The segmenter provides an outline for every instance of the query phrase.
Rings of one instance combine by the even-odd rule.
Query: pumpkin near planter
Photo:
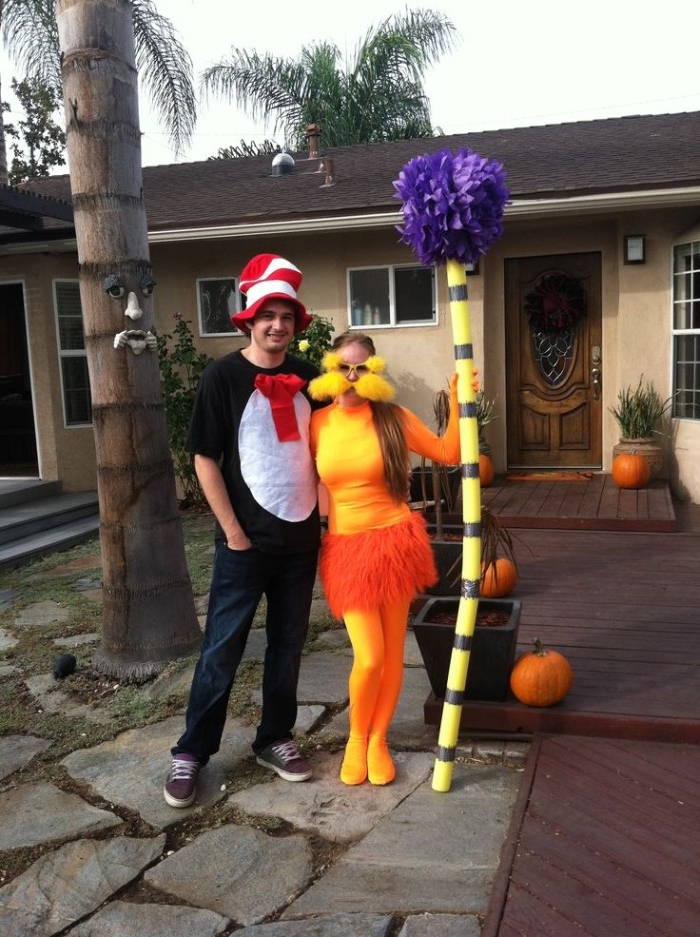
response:
[[[515,563],[507,557],[497,557],[488,564],[482,564],[482,570],[480,584],[480,595],[489,598],[502,598],[511,594],[517,582],[517,569]]]
[[[535,639],[533,650],[520,655],[513,666],[510,677],[510,687],[517,700],[526,705],[537,707],[548,707],[561,701],[569,692],[573,684],[573,670],[565,657],[558,652],[547,648],[539,639]]]
[[[647,485],[651,478],[652,473],[648,462],[643,456],[634,452],[620,454],[615,457],[612,464],[612,478],[620,489],[639,489]]]

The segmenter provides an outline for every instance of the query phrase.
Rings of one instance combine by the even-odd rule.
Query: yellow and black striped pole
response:
[[[460,443],[462,470],[463,542],[461,580],[461,592],[438,740],[438,749],[431,786],[435,791],[446,792],[450,789],[465,688],[478,607],[481,558],[481,497],[480,492],[478,427],[476,417],[476,394],[473,384],[474,363],[466,277],[464,265],[456,260],[447,260],[446,267],[454,347],[455,366],[458,377],[458,397],[460,421]]]

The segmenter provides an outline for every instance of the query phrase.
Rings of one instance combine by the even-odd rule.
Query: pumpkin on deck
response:
[[[546,648],[538,638],[534,640],[534,649],[519,656],[512,669],[510,679],[511,690],[520,702],[529,706],[544,707],[554,705],[565,697],[573,685],[573,671],[567,659],[561,653]]]
[[[511,594],[517,582],[517,569],[514,562],[506,557],[497,557],[491,562],[482,564],[479,592],[481,596],[491,598],[501,598]]]
[[[642,455],[635,453],[621,453],[616,456],[612,464],[612,478],[620,489],[636,489],[644,487],[651,479],[651,470],[648,462]]]
[[[487,487],[494,481],[495,475],[495,470],[492,458],[487,453],[479,453],[479,478],[481,487]]]

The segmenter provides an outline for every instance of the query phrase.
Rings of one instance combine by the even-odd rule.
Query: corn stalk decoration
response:
[[[475,262],[490,249],[503,232],[503,213],[509,195],[502,166],[464,148],[453,155],[449,150],[417,157],[405,165],[394,185],[397,197],[402,200],[403,223],[397,227],[402,241],[411,246],[424,266],[445,265],[447,277],[458,387],[463,513],[463,540],[460,600],[438,740],[438,749],[432,783],[433,790],[445,792],[450,789],[463,700],[478,607],[481,558],[481,501],[478,469],[479,453],[475,390],[473,386],[474,363],[465,264]]]

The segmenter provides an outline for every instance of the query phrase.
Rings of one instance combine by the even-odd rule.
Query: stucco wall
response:
[[[692,211],[652,211],[646,213],[531,221],[506,218],[506,234],[481,264],[481,274],[468,280],[475,361],[489,399],[495,397],[498,418],[487,430],[498,472],[506,469],[504,262],[507,258],[549,254],[600,251],[602,259],[603,353],[603,469],[609,469],[618,431],[610,411],[622,386],[635,385],[642,373],[666,398],[672,385],[671,346],[671,261],[673,240],[698,220]],[[199,348],[214,358],[246,343],[244,338],[200,338],[198,334],[196,278],[236,276],[253,253],[265,251],[283,254],[299,266],[305,277],[299,294],[311,312],[332,320],[338,333],[348,326],[346,275],[347,267],[414,262],[412,251],[400,244],[394,228],[384,230],[273,238],[255,244],[241,239],[151,245],[151,258],[157,285],[153,299],[155,326],[160,333],[173,331],[175,312],[191,321]],[[63,479],[65,490],[92,488],[96,482],[92,428],[66,428],[63,423],[52,289],[55,277],[76,278],[76,254],[0,256],[0,281],[24,282],[42,477]],[[434,392],[446,386],[453,369],[452,335],[444,269],[437,270],[438,324],[429,327],[369,328],[398,391],[398,399],[432,426]],[[700,421],[675,421],[667,462],[668,474],[678,495],[700,502]],[[647,263],[637,266],[624,266],[621,255],[623,235],[641,233],[647,237]]]

